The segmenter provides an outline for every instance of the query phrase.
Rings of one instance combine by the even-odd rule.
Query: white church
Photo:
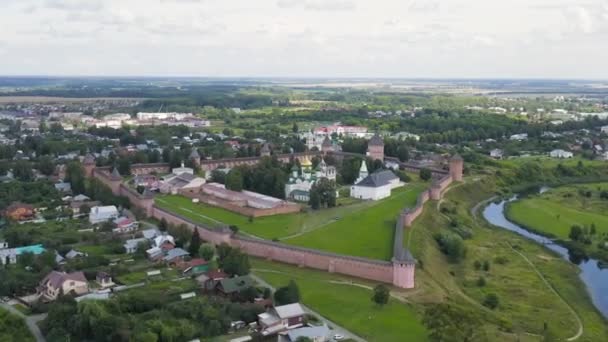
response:
[[[319,179],[324,178],[335,181],[336,179],[336,168],[333,166],[328,166],[323,159],[321,161],[313,171],[312,167],[312,163],[308,157],[304,157],[300,163],[301,171],[295,164],[292,168],[292,174],[285,186],[285,198],[289,200],[293,200],[301,202],[308,202],[310,198],[310,190],[312,187]]]
[[[364,200],[379,200],[390,196],[393,189],[404,185],[393,172],[389,170],[382,170],[369,174],[365,161],[362,161],[361,167],[359,172],[359,176],[351,188],[350,195],[351,197]]]

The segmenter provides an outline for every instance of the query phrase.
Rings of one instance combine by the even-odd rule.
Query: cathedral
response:
[[[328,166],[323,159],[321,161],[313,171],[312,163],[308,157],[304,157],[300,162],[300,169],[295,164],[292,169],[292,173],[288,181],[285,186],[285,199],[303,202],[308,202],[310,198],[310,190],[317,180],[324,178],[335,181],[336,177],[336,168],[333,166]]]

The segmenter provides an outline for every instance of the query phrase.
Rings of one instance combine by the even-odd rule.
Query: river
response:
[[[484,218],[490,223],[494,225],[514,232],[520,235],[537,242],[557,253],[563,258],[570,262],[570,258],[568,249],[555,243],[549,239],[540,235],[533,233],[510,221],[505,216],[505,203],[515,201],[517,197],[497,203],[492,203],[485,207],[483,214]],[[578,266],[581,271],[579,275],[581,279],[585,284],[594,304],[604,317],[608,319],[608,269],[600,269],[598,266],[598,261],[594,259],[589,259],[579,263]]]

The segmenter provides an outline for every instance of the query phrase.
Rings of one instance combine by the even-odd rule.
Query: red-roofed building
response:
[[[34,214],[34,208],[32,205],[20,203],[13,203],[5,209],[4,213],[5,217],[11,220],[16,221],[20,221],[27,220],[33,218]]]

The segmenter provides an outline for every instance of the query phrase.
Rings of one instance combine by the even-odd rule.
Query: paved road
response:
[[[37,324],[39,322],[43,320],[47,317],[47,314],[43,314],[27,316],[12,306],[4,303],[0,303],[0,307],[4,308],[10,312],[24,319],[28,328],[32,334],[35,338],[37,342],[46,342],[46,340],[42,334]]]
[[[304,305],[302,305],[305,311],[318,317],[322,321],[329,326],[333,328],[333,334],[339,334],[343,335],[347,339],[351,339],[358,342],[367,342],[366,340],[360,337],[341,326],[330,320],[324,317],[320,314]],[[273,291],[275,291],[275,288],[265,281],[256,275],[250,273],[250,275],[256,282],[265,287],[269,288]]]

